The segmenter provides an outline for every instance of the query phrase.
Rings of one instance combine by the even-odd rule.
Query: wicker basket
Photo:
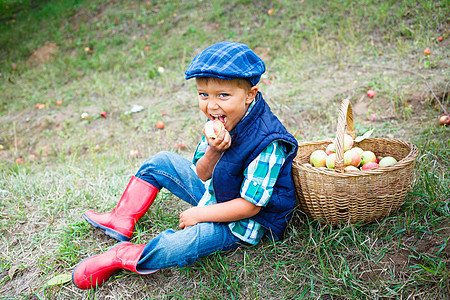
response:
[[[325,224],[354,223],[365,224],[383,219],[398,208],[403,202],[407,192],[411,185],[415,160],[418,155],[418,148],[411,143],[397,139],[377,138],[367,138],[354,145],[363,149],[372,151],[378,156],[393,156],[398,162],[392,165],[369,170],[344,172],[343,153],[343,139],[345,131],[355,139],[352,109],[349,100],[345,99],[341,104],[338,121],[335,145],[337,155],[335,164],[336,170],[322,169],[316,168],[309,165],[310,154],[317,149],[324,149],[334,141],[330,139],[314,142],[305,142],[300,144],[297,155],[294,161],[292,170],[295,187],[301,210],[307,214],[310,218],[318,220]]]

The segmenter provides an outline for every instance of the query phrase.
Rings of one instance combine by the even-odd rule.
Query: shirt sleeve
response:
[[[274,141],[265,148],[247,167],[244,172],[244,180],[241,186],[241,192],[240,190],[241,197],[258,206],[266,206],[271,196],[281,168],[286,160],[286,149],[284,145],[281,141]]]
[[[194,154],[193,160],[193,164],[196,165],[197,161],[204,155],[208,146],[208,143],[204,135],[203,135],[202,139],[198,145],[196,150]]]

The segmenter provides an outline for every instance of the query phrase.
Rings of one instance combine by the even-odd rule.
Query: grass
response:
[[[0,4],[0,277],[0,299],[102,299],[106,297],[148,299],[444,299],[449,297],[450,218],[449,153],[448,127],[437,126],[437,119],[449,106],[448,2],[444,1],[251,1],[245,0],[215,1],[144,1],[25,1],[3,0]],[[127,272],[118,273],[98,290],[81,291],[69,283],[46,286],[47,281],[60,274],[70,274],[80,260],[114,246],[115,242],[89,226],[80,216],[87,210],[106,211],[114,207],[129,179],[146,158],[162,150],[176,151],[190,160],[200,137],[204,118],[197,108],[193,83],[184,81],[183,73],[192,58],[203,48],[224,39],[247,43],[265,60],[267,70],[259,87],[274,112],[300,142],[334,137],[339,103],[348,96],[354,109],[355,127],[360,134],[374,127],[374,136],[401,138],[415,143],[421,149],[416,165],[413,185],[400,209],[377,223],[366,225],[325,226],[309,219],[297,208],[283,240],[275,244],[266,239],[259,245],[211,255],[187,267],[166,269],[152,276],[140,276]],[[177,215],[188,207],[167,191],[160,193],[151,210],[137,224],[133,242],[144,243],[161,230],[177,227]],[[134,103],[146,109],[137,113],[128,113]],[[164,131],[154,128],[157,120],[166,122]],[[370,100],[365,93],[370,88],[378,93]],[[425,56],[422,49],[431,48],[431,56]],[[374,123],[367,118],[373,113],[378,117]],[[188,145],[184,150],[175,146],[182,142]],[[107,118],[98,117],[101,110],[108,113]],[[135,149],[141,153],[136,157],[129,155]]]

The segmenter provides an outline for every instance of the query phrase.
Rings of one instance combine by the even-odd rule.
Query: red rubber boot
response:
[[[147,211],[156,197],[159,190],[155,187],[146,181],[137,177],[133,176],[130,181],[117,205],[112,211],[101,214],[91,211],[87,211],[83,216],[91,225],[104,231],[109,236],[120,241],[129,241],[133,233],[135,224]]]
[[[159,269],[139,270],[136,269],[137,264],[146,245],[145,244],[137,245],[127,242],[123,242],[118,244],[109,250],[101,254],[89,257],[79,263],[73,272],[72,277],[72,281],[74,285],[81,289],[87,289],[96,288],[107,280],[114,273],[122,269],[130,271],[142,275],[146,275],[154,273]]]

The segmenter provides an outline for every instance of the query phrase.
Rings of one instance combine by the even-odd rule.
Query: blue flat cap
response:
[[[215,44],[205,49],[196,56],[188,67],[185,73],[187,79],[195,77],[213,77],[230,80],[240,78],[247,79],[254,87],[260,80],[261,76],[265,71],[265,65],[262,59],[257,56],[247,45],[240,43],[236,43],[224,41]]]

